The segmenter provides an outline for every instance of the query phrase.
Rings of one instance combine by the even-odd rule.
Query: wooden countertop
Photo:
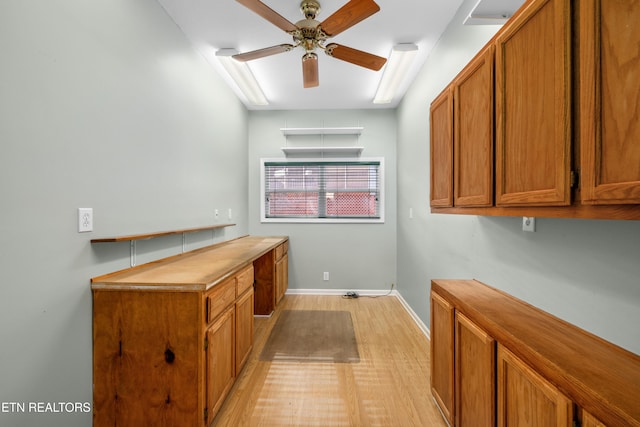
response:
[[[433,280],[431,289],[442,296],[487,332],[546,378],[577,404],[610,426],[640,426],[640,356],[619,347],[505,293],[474,280]]]
[[[92,289],[111,290],[150,290],[203,291],[230,276],[287,240],[286,236],[247,236],[228,241],[116,272],[92,278]]]

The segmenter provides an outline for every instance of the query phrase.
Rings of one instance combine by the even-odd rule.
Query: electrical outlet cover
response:
[[[522,227],[523,231],[534,232],[536,231],[535,224],[535,217],[523,217],[523,223]]]
[[[78,208],[78,232],[89,232],[93,231],[93,208]]]

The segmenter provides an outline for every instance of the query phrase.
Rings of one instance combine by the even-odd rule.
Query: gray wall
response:
[[[232,208],[238,225],[221,231],[187,235],[188,249],[247,233],[247,112],[230,90],[194,50],[155,0],[4,0],[0,7],[0,207],[0,402],[92,402],[92,333],[90,278],[129,266],[129,243],[90,245],[91,238],[202,226],[214,223],[213,209],[221,210],[220,222],[225,221],[228,208]],[[9,414],[0,411],[0,426],[91,426],[91,414]],[[139,242],[138,263],[180,252],[182,238],[178,236]],[[79,207],[93,207],[95,224],[93,233],[77,233],[77,211]]]
[[[375,290],[389,289],[396,277],[396,119],[394,110],[344,110],[340,111],[293,111],[249,112],[249,234],[264,235],[290,235],[290,261],[289,286],[290,290],[313,289],[334,290],[338,289]],[[281,148],[286,145],[295,146],[323,145],[328,146],[364,146],[362,157],[385,157],[385,224],[300,224],[260,223],[260,185],[259,164],[260,158],[285,158]],[[361,136],[336,136],[285,137],[279,129],[285,127],[324,127],[363,126],[364,130]],[[324,271],[330,272],[330,281],[323,281]]]
[[[393,282],[427,325],[429,280],[433,278],[479,278],[640,354],[640,265],[639,260],[640,222],[539,219],[537,233],[522,233],[519,218],[493,218],[429,214],[428,106],[436,95],[496,31],[496,27],[462,27],[461,20],[476,0],[466,1],[397,111],[383,110],[247,112],[153,0],[48,0],[5,0],[0,7],[0,235],[2,251],[0,277],[0,402],[91,402],[92,373],[90,277],[129,267],[129,244],[89,244],[91,238],[200,226],[226,221],[229,207],[237,227],[187,236],[187,250],[245,234],[286,234],[291,236],[291,289],[387,289]],[[259,223],[259,157],[281,157],[285,141],[279,127],[320,126],[365,126],[358,143],[365,147],[363,156],[386,158],[386,223],[357,225],[265,224]],[[1,426],[85,426],[91,424],[91,414],[13,414],[0,412]],[[178,235],[138,243],[138,264],[180,252],[182,242]],[[94,233],[77,233],[77,207],[93,207],[95,220]],[[323,270],[332,273],[329,283],[322,280]],[[213,209],[220,209],[220,219],[213,218]]]
[[[401,293],[427,325],[429,317],[428,296],[431,278],[475,278],[512,294],[636,353],[640,353],[640,264],[640,221],[538,219],[536,233],[524,233],[521,228],[521,218],[480,217],[429,214],[429,104],[433,99],[494,34],[498,27],[463,27],[462,21],[476,1],[466,0],[434,50],[398,110],[398,284]],[[409,220],[409,208],[413,208],[414,218]]]

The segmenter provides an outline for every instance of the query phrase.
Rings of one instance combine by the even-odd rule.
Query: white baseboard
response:
[[[292,295],[344,295],[348,292],[356,292],[360,295],[365,296],[380,296],[388,294],[393,295],[398,292],[394,290],[390,294],[389,290],[371,290],[349,289],[288,289],[285,294]]]
[[[430,341],[430,330],[418,316],[409,305],[402,297],[400,293],[397,293],[397,297],[406,310],[412,318],[418,327]]]
[[[405,300],[397,290],[393,290],[390,292],[385,290],[335,289],[288,289],[285,294],[294,295],[344,295],[348,292],[356,292],[362,296],[381,296],[386,295],[395,296],[400,302],[419,328],[430,341],[430,331]]]

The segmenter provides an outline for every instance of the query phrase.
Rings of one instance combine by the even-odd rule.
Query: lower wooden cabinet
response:
[[[235,360],[235,306],[232,305],[222,314],[218,318],[207,330],[206,337],[207,369],[207,406],[205,410],[205,419],[209,419],[209,411],[214,415],[222,404],[236,377]]]
[[[555,387],[541,376],[502,345],[498,345],[498,405],[497,410],[498,426],[536,427],[540,426],[555,427],[569,427],[573,425],[573,403]]]
[[[432,292],[430,301],[431,311],[431,363],[430,370],[432,394],[446,420],[453,426],[454,408],[454,310],[451,304],[435,292]]]
[[[275,279],[276,287],[276,304],[283,298],[285,294],[288,287],[288,254],[285,253],[280,259],[276,261],[275,267],[276,271],[276,281]]]
[[[203,317],[205,313],[202,294],[195,292],[162,292],[93,290],[93,425],[97,427],[104,426],[172,426],[184,425],[197,426],[204,424],[204,323]]]
[[[272,251],[265,254],[254,262],[255,269],[256,287],[255,304],[254,313],[260,315],[271,315],[275,309],[276,304],[282,299],[288,287],[288,240],[276,246]]]
[[[209,426],[231,389],[253,346],[254,274],[253,264],[249,265],[205,291],[193,291],[176,286],[173,290],[146,289],[139,285],[110,289],[93,289],[94,383],[93,426]]]
[[[461,313],[456,311],[455,323],[455,426],[495,426],[495,366],[496,342],[490,335]]]
[[[127,269],[92,278],[93,314],[93,421],[94,427],[109,426],[131,427],[146,426],[209,426],[248,358],[253,347],[254,314],[263,314],[258,308],[269,314],[276,308],[276,289],[286,290],[288,236],[245,236]],[[280,264],[277,285],[276,280],[276,261],[285,259]]]
[[[459,426],[495,426],[495,340],[460,312],[456,312],[452,304],[433,291],[431,297],[431,387],[433,396],[443,415],[450,425]]]
[[[583,411],[582,418],[581,427],[606,427],[606,425],[598,420],[598,419],[586,411]]]
[[[474,280],[449,280],[432,280],[430,297],[431,317],[431,390],[435,401],[449,425],[465,427],[497,426],[502,427],[570,427],[640,426],[640,357],[505,293]]]
[[[235,364],[235,373],[238,374],[246,362],[253,346],[254,318],[254,293],[252,288],[242,295],[235,304],[236,310],[235,354],[236,359]]]

